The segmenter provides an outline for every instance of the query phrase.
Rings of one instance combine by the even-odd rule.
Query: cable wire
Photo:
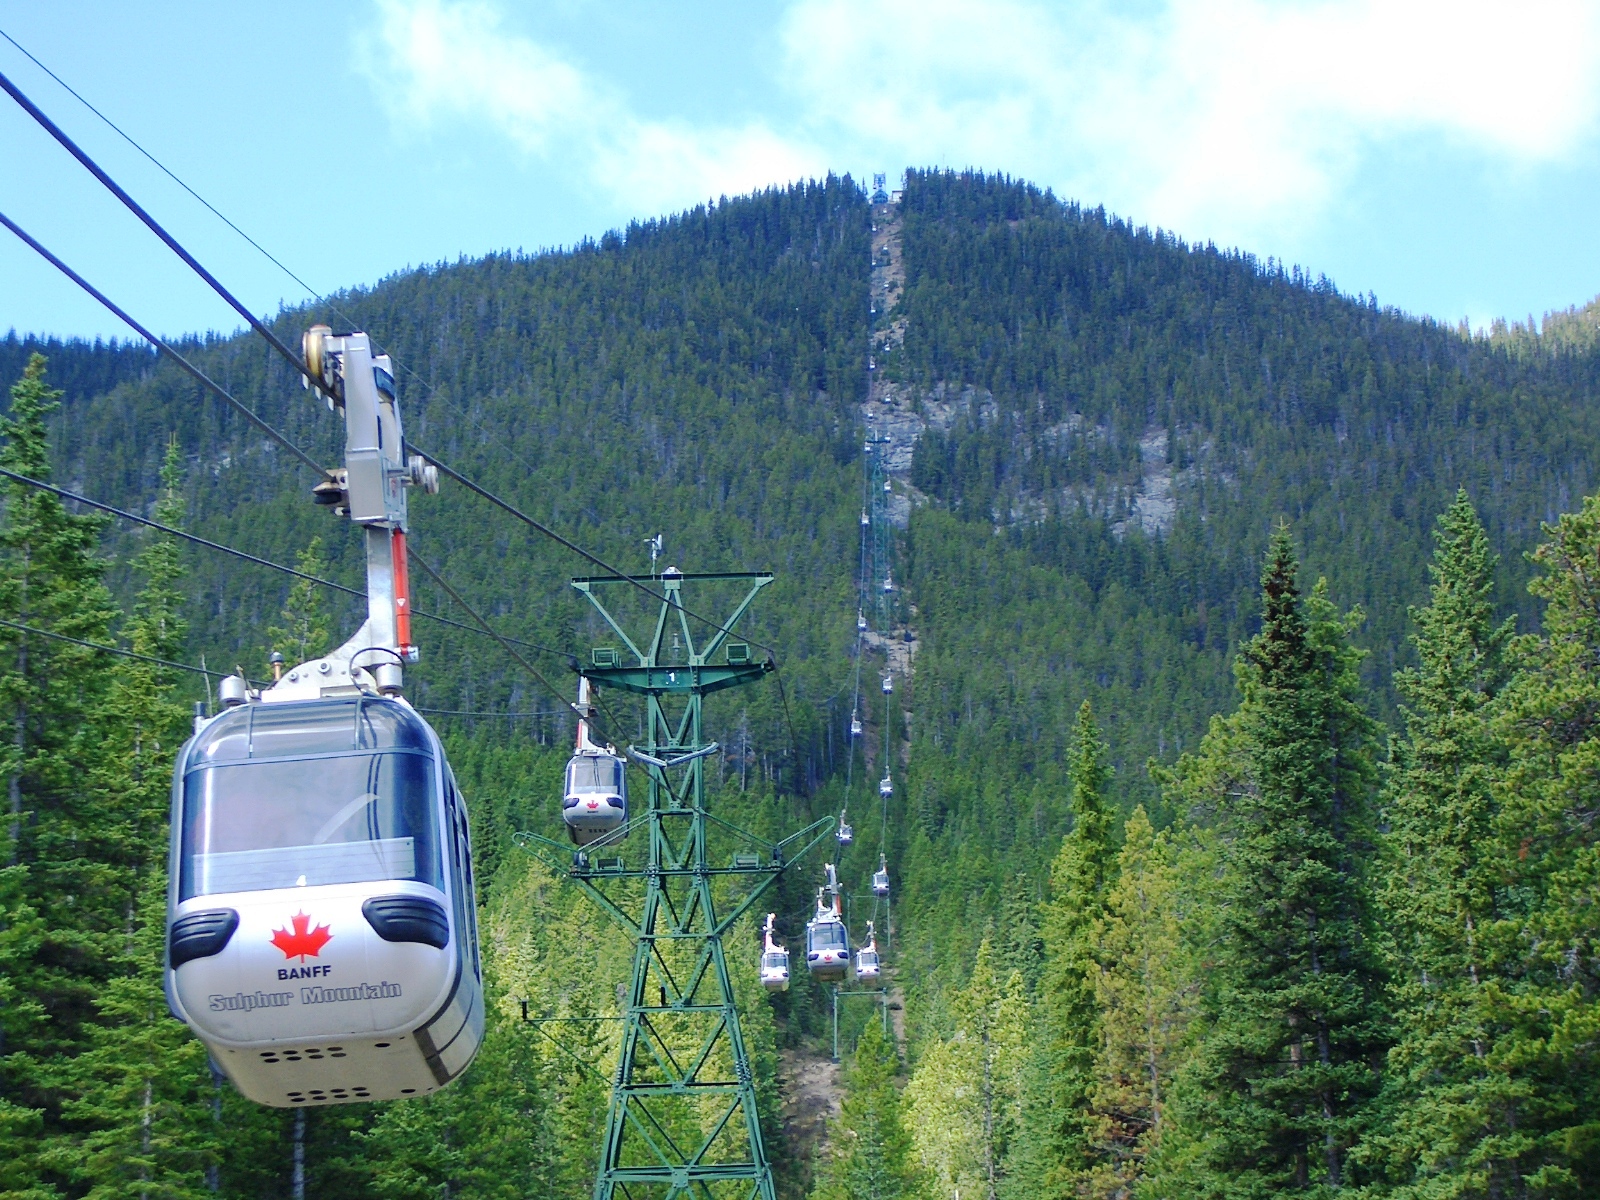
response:
[[[325,478],[328,472],[284,435],[212,380],[175,349],[152,333],[4,214],[0,211],[0,223],[48,262],[100,303],[203,386],[232,407],[301,462]]]
[[[170,668],[183,670],[221,679],[230,673],[214,672],[205,668],[142,654],[116,646],[101,644],[0,618],[0,625],[31,634],[66,642],[87,648]]]
[[[5,75],[0,73],[0,87],[117,198],[258,332],[290,365],[314,386],[323,386],[300,357],[284,343],[196,259]],[[448,477],[573,552],[662,602],[668,602],[666,596],[593,554],[518,509],[449,466],[439,458],[408,440],[405,448],[422,456]],[[7,225],[135,328],[155,345],[158,340],[138,326],[8,220]],[[720,624],[681,605],[682,612],[716,629]],[[776,652],[772,647],[751,638],[750,643],[772,655],[776,666]]]
[[[218,294],[299,373],[315,386],[322,386],[305,363],[223,285],[5,75],[0,72],[0,87]],[[663,603],[670,603],[666,596],[574,543],[471,480],[419,446],[406,441],[406,448],[420,455],[447,476],[554,541]],[[155,345],[180,361],[194,376],[222,395],[222,390],[153,335],[149,333],[8,219],[4,221],[10,229]],[[752,638],[749,643],[767,652],[776,670],[793,752],[798,763],[798,750],[775,649]],[[254,422],[303,458],[304,453],[245,408]],[[675,605],[686,615],[721,630],[722,625],[680,604]],[[483,627],[511,653],[508,643],[485,623]],[[456,596],[458,602],[471,613],[471,608]],[[442,587],[451,590],[435,575]],[[435,573],[423,563],[430,576]]]
[[[234,548],[120,508],[0,467],[0,476],[53,494],[60,498],[82,504],[178,538],[357,598],[366,599],[367,593]],[[482,629],[440,615],[414,608],[413,615],[482,636]],[[507,639],[529,649],[570,659],[571,653],[515,638]]]
[[[0,88],[7,92],[29,115],[72,155],[215,291],[302,374],[311,379],[310,373],[304,362],[212,275],[171,235],[11,81],[4,74],[0,74]]]
[[[176,184],[315,298],[323,300],[308,284],[174,173],[137,141],[76,90],[1,28],[0,36],[15,48]]]
[[[6,32],[0,29],[0,35],[158,169],[306,292],[310,297],[353,326],[358,322],[330,298],[320,293],[202,196],[141,144]],[[458,405],[458,409],[483,433],[528,466],[526,459],[491,431],[464,406]],[[431,395],[436,395],[438,389],[403,361],[398,363],[399,369],[420,385]],[[292,360],[297,369],[304,369],[298,360]]]
[[[562,700],[562,693],[541,672],[518,653],[505,638],[494,629],[455,589],[451,587],[435,569],[412,548],[407,546],[408,555],[448,596],[474,619],[488,635],[496,640],[507,653],[545,687],[558,700]],[[576,703],[563,701],[566,707],[580,718],[592,721],[592,714],[585,714]]]

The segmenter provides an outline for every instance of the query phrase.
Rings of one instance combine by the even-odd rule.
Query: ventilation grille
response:
[[[302,1061],[346,1057],[346,1052],[342,1046],[329,1046],[325,1048],[311,1047],[298,1047],[279,1050],[268,1050],[260,1052],[259,1058],[266,1064],[276,1064],[282,1062],[297,1063]]]
[[[291,1104],[313,1104],[370,1099],[370,1090],[365,1086],[353,1085],[349,1086],[333,1086],[323,1089],[308,1089],[304,1091],[290,1091],[285,1094]]]

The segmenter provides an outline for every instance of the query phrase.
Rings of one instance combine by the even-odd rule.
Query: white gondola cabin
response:
[[[392,365],[361,332],[335,337],[325,326],[314,326],[302,343],[309,384],[345,420],[345,466],[318,485],[317,496],[363,530],[367,573],[367,620],[343,646],[320,659],[299,664],[262,692],[237,675],[221,681],[222,713],[196,719],[194,735],[177,754],[173,783],[165,983],[168,1002],[246,1098],[286,1109],[422,1095],[444,1086],[468,1068],[483,1037],[484,1013],[467,814],[435,732],[400,696],[404,666],[416,660],[406,566],[407,492],[437,490],[437,472],[417,456],[406,460]]]
[[[872,875],[872,890],[874,895],[881,899],[887,899],[890,894],[890,879],[885,856],[880,853],[880,866]]]
[[[877,980],[881,972],[881,958],[875,942],[875,934],[872,921],[867,923],[868,942],[856,952],[855,972],[858,979],[865,981]]]
[[[616,831],[625,824],[628,814],[625,761],[608,746],[597,744],[591,739],[589,727],[589,681],[580,677],[578,711],[583,714],[578,723],[575,752],[566,769],[562,816],[572,842],[579,846],[586,846]]]
[[[841,847],[850,845],[853,841],[853,828],[846,820],[842,811],[836,831],[836,840]]]
[[[831,863],[826,865],[828,884],[818,890],[815,914],[806,927],[807,966],[813,977],[823,981],[838,981],[844,979],[850,967],[851,953],[847,929],[843,920],[835,867]]]
[[[887,773],[879,782],[879,793],[881,798],[888,799],[893,796],[893,782],[891,774]]]
[[[782,991],[787,989],[789,984],[789,950],[777,942],[774,935],[775,925],[775,914],[769,913],[766,920],[764,947],[760,962],[760,977],[763,987],[769,991]]]
[[[881,684],[881,689],[883,693],[887,695],[893,693],[893,678],[892,674],[885,674],[882,679]]]
[[[858,737],[862,736],[863,728],[858,712],[853,712],[850,725],[850,733],[852,737]]]
[[[481,1042],[484,1018],[466,812],[434,730],[401,699],[360,694],[348,698],[241,704],[206,722],[179,754],[175,780],[167,968],[168,1000],[244,1096],[276,1108],[398,1098],[434,1092],[466,1069]]]

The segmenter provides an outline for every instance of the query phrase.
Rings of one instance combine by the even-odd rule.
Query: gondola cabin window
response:
[[[568,794],[599,793],[611,795],[621,792],[623,765],[619,758],[608,755],[577,755],[570,761],[568,769],[568,786]]]
[[[183,787],[180,897],[344,883],[407,879],[444,888],[434,804],[433,759],[423,732],[412,728],[398,705],[345,705],[260,707],[243,729],[236,723],[211,742],[195,747]]]

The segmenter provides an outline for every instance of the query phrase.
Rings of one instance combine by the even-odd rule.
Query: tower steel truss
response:
[[[634,939],[632,974],[621,1016],[623,1030],[594,1191],[595,1200],[775,1198],[757,1110],[756,1090],[725,955],[724,936],[776,880],[786,865],[832,835],[833,817],[825,817],[779,843],[762,839],[707,811],[703,767],[718,747],[703,740],[702,701],[707,694],[756,682],[774,668],[771,661],[751,662],[747,645],[729,640],[730,633],[772,575],[765,573],[683,574],[670,570],[649,580],[663,597],[649,637],[636,642],[597,594],[612,585],[635,585],[629,577],[592,577],[573,580],[635,661],[623,666],[621,652],[599,651],[596,664],[578,669],[595,687],[635,693],[646,701],[646,744],[627,751],[648,775],[648,807],[620,828],[570,856],[567,877]],[[744,598],[701,647],[693,639],[682,598],[685,584],[744,584]],[[518,842],[551,862],[571,849],[537,835],[519,834]],[[629,834],[643,834],[645,862],[632,864],[617,853]],[[742,879],[754,883],[719,911],[720,894]],[[714,832],[727,857],[715,860],[708,836]]]

